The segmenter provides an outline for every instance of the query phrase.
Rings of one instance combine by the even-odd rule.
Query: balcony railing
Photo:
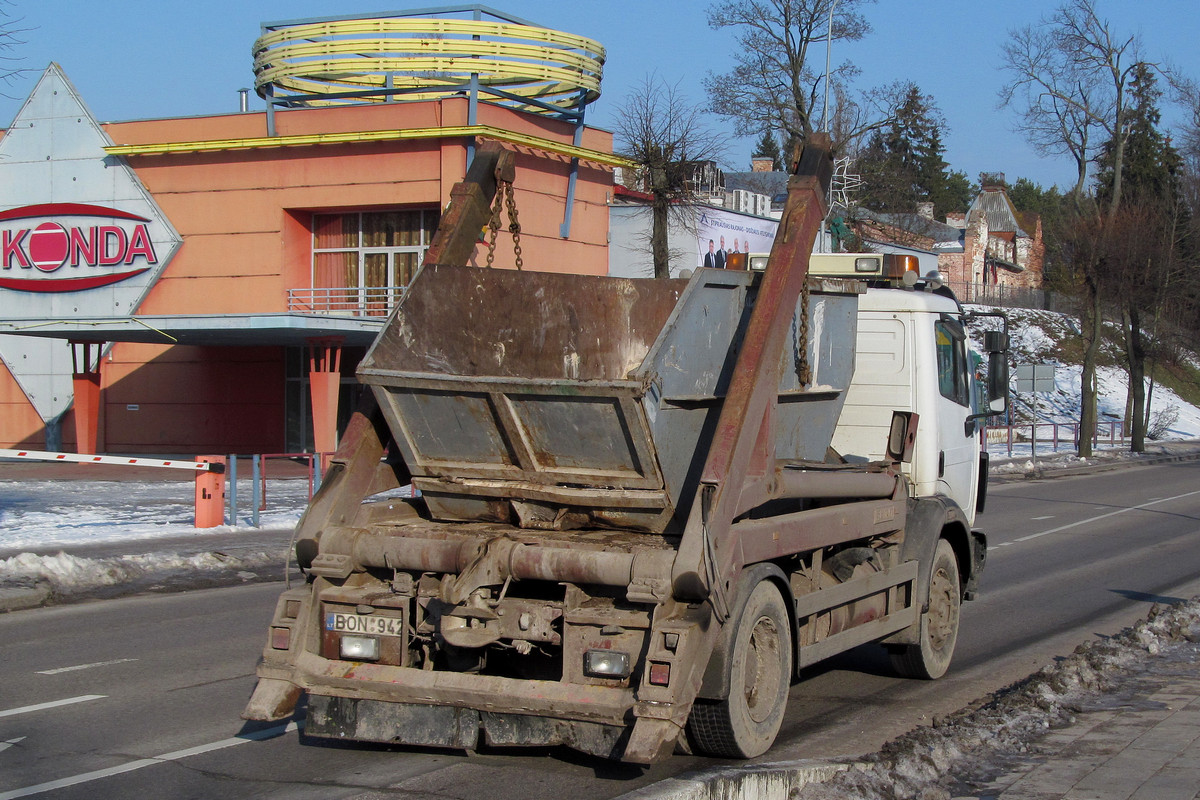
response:
[[[297,288],[288,290],[288,312],[299,313],[361,317],[386,317],[401,297],[405,287],[342,288]]]

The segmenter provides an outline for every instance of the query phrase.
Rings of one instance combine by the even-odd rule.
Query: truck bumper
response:
[[[316,737],[474,750],[481,740],[491,746],[550,746],[563,745],[602,758],[621,758],[630,729],[625,726],[516,714],[481,711],[469,708],[391,702],[347,697],[309,694],[305,734]]]
[[[633,710],[636,700],[632,689],[547,681],[528,680],[458,672],[425,670],[385,665],[329,660],[308,652],[296,655],[290,680],[312,694],[349,697],[387,702],[453,706],[486,712],[557,716],[586,722],[625,725],[633,721]]]
[[[558,682],[523,680],[491,676],[329,660],[304,651],[289,666],[261,664],[259,683],[243,715],[247,719],[280,719],[291,713],[301,690],[309,692],[305,734],[318,737],[438,747],[472,749],[482,742],[496,746],[565,746],[597,756],[647,764],[669,756],[687,718],[681,704],[639,702],[633,689]]]

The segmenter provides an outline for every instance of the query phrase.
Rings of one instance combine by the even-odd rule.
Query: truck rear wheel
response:
[[[891,654],[892,665],[901,676],[910,678],[935,679],[944,675],[950,665],[957,638],[961,599],[960,575],[957,560],[952,547],[946,539],[940,539],[935,549],[934,560],[929,586],[928,608],[920,617],[919,643],[907,645]]]
[[[784,600],[778,588],[769,581],[762,581],[755,587],[738,620],[729,663],[729,696],[719,701],[697,700],[690,714],[688,728],[695,746],[705,754],[722,757],[749,758],[761,755],[771,747],[782,723],[790,689],[792,673],[792,645],[791,624]]]

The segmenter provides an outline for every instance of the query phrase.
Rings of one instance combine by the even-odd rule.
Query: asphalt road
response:
[[[136,597],[0,615],[0,797],[195,797],[244,798],[432,797],[494,800],[616,796],[668,776],[717,763],[683,755],[647,771],[597,761],[559,750],[510,751],[470,754],[337,745],[307,740],[291,726],[243,724],[237,717],[252,688],[254,666],[280,585],[258,584],[232,588]],[[781,742],[763,760],[848,756],[873,751],[895,735],[1012,683],[1089,638],[1112,633],[1143,617],[1151,604],[1200,594],[1200,463],[1188,462],[993,487],[983,525],[992,546],[979,600],[965,607],[957,657],[949,675],[936,683],[895,679],[877,647],[865,647],[814,668],[794,688]]]

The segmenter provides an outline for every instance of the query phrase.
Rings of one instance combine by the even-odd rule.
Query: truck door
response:
[[[935,322],[935,340],[939,393],[937,400],[937,422],[939,453],[938,466],[938,488],[958,504],[969,520],[973,522],[979,465],[977,439],[973,426],[967,431],[966,419],[971,413],[972,378],[965,330],[960,322],[948,316],[944,316]]]

